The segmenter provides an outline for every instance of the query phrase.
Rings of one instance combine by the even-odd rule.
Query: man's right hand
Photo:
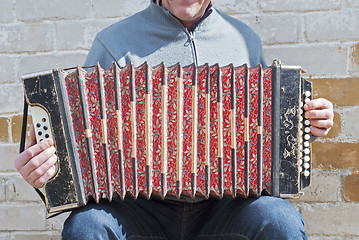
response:
[[[28,183],[32,186],[36,188],[40,188],[54,175],[56,171],[56,167],[57,157],[55,153],[57,151],[53,145],[53,139],[46,139],[38,143],[36,143],[35,133],[33,124],[30,127],[30,139],[26,147],[25,151],[18,155],[15,161],[15,166],[17,170]]]

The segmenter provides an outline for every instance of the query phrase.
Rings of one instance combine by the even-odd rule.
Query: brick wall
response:
[[[216,0],[215,5],[222,10],[247,23],[262,36],[266,58],[269,63],[274,58],[280,58],[287,64],[302,65],[307,71],[306,76],[314,82],[315,97],[324,97],[332,101],[335,107],[335,126],[328,137],[319,139],[313,146],[313,183],[311,188],[305,190],[305,196],[300,199],[292,202],[302,213],[306,222],[306,230],[313,240],[352,239],[359,239],[359,127],[355,126],[359,118],[359,0],[269,0],[263,1],[241,0]],[[13,163],[18,151],[19,146],[23,92],[19,78],[21,74],[60,67],[68,67],[82,64],[96,32],[109,25],[144,8],[148,4],[148,0],[133,1],[129,0],[68,0],[2,0],[0,8],[0,157],[0,226],[0,239],[59,239],[66,214],[48,220],[46,211],[33,189],[26,184],[15,170]]]

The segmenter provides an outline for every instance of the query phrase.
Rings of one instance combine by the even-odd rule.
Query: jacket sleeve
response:
[[[101,67],[107,70],[108,69],[110,68],[114,61],[116,61],[116,60],[111,54],[105,46],[100,40],[98,37],[96,37],[90,50],[85,61],[84,66],[91,66],[100,63]]]
[[[263,67],[267,67],[267,65],[264,55],[262,46],[262,42],[261,41],[260,47],[259,58],[259,62],[262,66]]]

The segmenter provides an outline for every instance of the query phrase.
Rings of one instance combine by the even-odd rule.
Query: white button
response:
[[[304,159],[305,162],[309,162],[310,161],[310,157],[309,156],[305,156]]]
[[[303,172],[305,173],[303,173],[305,177],[309,177],[310,173],[307,169],[306,171]]]
[[[308,99],[311,95],[311,92],[310,91],[306,91],[305,94],[305,95]]]
[[[308,163],[304,163],[304,165],[303,165],[305,169],[309,169],[310,168],[310,164]]]
[[[309,148],[305,148],[304,151],[305,154],[309,154],[310,153],[310,149]]]

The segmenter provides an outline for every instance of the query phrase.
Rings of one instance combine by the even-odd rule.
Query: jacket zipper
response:
[[[198,66],[198,61],[199,63],[197,50],[196,48],[194,32],[196,30],[191,31],[187,31],[189,30],[183,26],[183,25],[178,18],[176,18],[173,14],[168,11],[169,16],[170,16],[177,21],[177,23],[181,25],[181,26],[184,30],[188,36],[193,50],[194,63],[195,61],[196,66]],[[199,21],[197,24],[203,21],[207,16]]]
[[[198,55],[196,47],[195,40],[194,32],[193,31],[189,32],[186,28],[186,31],[188,34],[190,40],[191,46],[192,44],[193,53],[194,57],[195,65],[198,66]]]

